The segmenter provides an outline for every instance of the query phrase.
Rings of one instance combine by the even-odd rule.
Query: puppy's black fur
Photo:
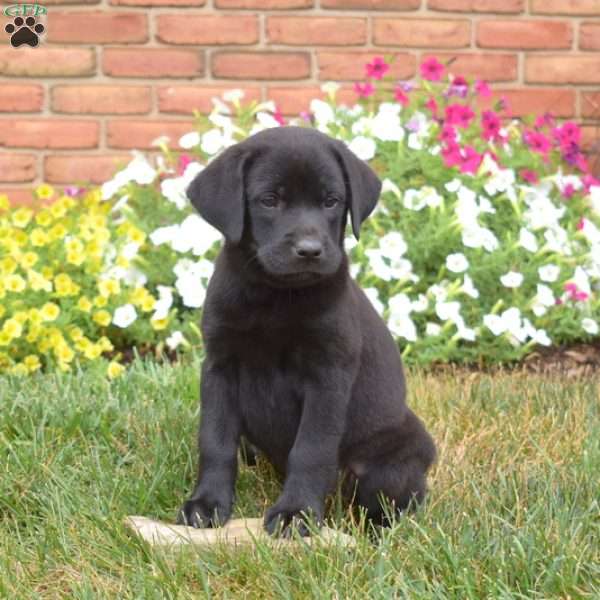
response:
[[[265,526],[270,533],[295,521],[302,527],[302,513],[322,520],[326,495],[334,489],[340,470],[355,480],[355,500],[375,522],[384,522],[381,495],[394,503],[398,511],[425,497],[425,475],[435,456],[434,443],[419,419],[405,404],[405,384],[399,352],[386,326],[348,272],[348,261],[342,247],[348,212],[357,238],[360,226],[376,205],[381,185],[373,171],[339,142],[308,128],[285,127],[264,131],[226,150],[195,178],[187,194],[201,215],[227,238],[208,287],[201,326],[208,355],[202,365],[200,447],[201,462],[197,487],[180,512],[179,520],[197,527],[222,525],[231,515],[237,469],[237,451],[242,435],[258,448],[286,478],[280,498],[266,513]]]

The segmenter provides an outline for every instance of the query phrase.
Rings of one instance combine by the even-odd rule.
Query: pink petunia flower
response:
[[[187,154],[180,154],[179,156],[177,168],[177,173],[180,177],[184,173],[187,167],[193,160],[191,156]]]
[[[397,102],[403,106],[407,106],[409,103],[409,98],[400,85],[399,85],[395,87],[394,93],[394,97]]]
[[[569,282],[564,284],[565,293],[566,292],[571,300],[576,301],[584,302],[588,300],[589,296],[585,291],[579,290],[578,286],[573,282]]]
[[[475,84],[474,88],[476,93],[483,98],[489,98],[491,95],[491,90],[487,82],[478,80]]]
[[[560,127],[554,128],[552,132],[555,139],[559,142],[561,146],[573,143],[579,145],[581,138],[581,129],[575,122],[566,122]]]
[[[461,157],[460,147],[454,142],[449,142],[442,150],[442,156],[446,167],[452,167],[460,165],[462,161],[462,155]]]
[[[445,68],[435,57],[432,57],[423,62],[420,67],[420,70],[422,78],[432,82],[440,81],[444,72]]]
[[[528,183],[535,184],[539,181],[539,177],[537,173],[534,171],[530,169],[524,169],[519,172],[522,179],[528,182]]]
[[[501,125],[501,121],[497,114],[494,111],[488,110],[482,113],[481,123],[482,127],[482,137],[488,141],[495,141],[501,138],[500,133]]]
[[[597,178],[590,174],[587,174],[583,179],[583,183],[585,187],[586,193],[589,193],[591,187],[596,186],[600,186],[600,182]]]
[[[273,113],[273,118],[280,124],[278,125],[284,126],[286,125],[286,121],[279,107],[276,107],[276,109]]]
[[[447,143],[456,142],[457,135],[457,131],[453,126],[449,125],[444,125],[441,130],[440,137],[441,140]]]
[[[371,63],[367,63],[365,67],[367,77],[370,77],[374,79],[380,80],[385,74],[389,69],[391,67],[386,63],[382,57],[375,57]]]
[[[465,128],[469,126],[475,115],[472,109],[468,106],[458,104],[454,104],[446,107],[446,123],[449,125],[454,125]]]
[[[300,118],[309,123],[311,122],[313,117],[309,111],[301,111],[299,114]]]
[[[525,142],[532,150],[541,154],[546,155],[551,148],[551,144],[547,137],[543,134],[535,131],[526,131],[524,135]]]
[[[460,166],[461,172],[466,173],[475,174],[478,170],[480,166],[483,159],[483,155],[479,154],[473,147],[469,146],[465,146],[461,153],[462,160]]]
[[[438,105],[434,97],[430,97],[426,103],[425,106],[434,116],[437,116],[438,109]]]
[[[570,200],[574,195],[576,191],[575,186],[571,183],[567,183],[561,191],[561,192],[563,196],[566,200]]]
[[[356,82],[354,85],[354,91],[360,96],[358,97],[366,98],[370,96],[375,92],[375,87],[369,82],[363,83]]]

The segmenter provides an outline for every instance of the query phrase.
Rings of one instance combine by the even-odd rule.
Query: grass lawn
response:
[[[430,477],[431,493],[426,507],[401,519],[374,541],[360,531],[339,504],[333,503],[331,516],[336,525],[357,535],[357,547],[275,549],[265,544],[233,551],[222,546],[209,551],[152,549],[129,535],[122,525],[123,516],[137,514],[172,520],[194,480],[199,361],[173,367],[137,362],[124,377],[109,384],[101,375],[51,375],[28,379],[0,378],[0,597],[13,599],[44,598],[325,598],[458,598],[600,598],[600,402],[598,379],[576,382],[525,375],[437,375],[409,372],[410,403],[426,422],[438,443],[440,458]],[[240,468],[236,516],[260,516],[280,488],[267,464]]]

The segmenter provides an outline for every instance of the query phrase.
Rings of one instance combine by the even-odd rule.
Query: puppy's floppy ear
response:
[[[192,204],[204,219],[222,233],[229,242],[236,244],[240,242],[243,233],[245,205],[244,198],[244,168],[246,157],[245,151],[238,146],[234,146],[227,149],[196,176],[187,189],[186,193]]]
[[[376,174],[366,162],[360,159],[342,142],[336,140],[334,148],[343,171],[347,192],[350,198],[350,209],[353,233],[359,240],[360,227],[362,223],[374,209],[380,194],[382,184]]]

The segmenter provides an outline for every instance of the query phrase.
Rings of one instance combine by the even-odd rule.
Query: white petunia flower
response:
[[[443,197],[433,188],[426,185],[422,190],[423,199],[427,205],[431,208],[437,208],[441,205],[443,201]]]
[[[600,186],[593,186],[590,188],[590,192],[589,196],[592,209],[596,214],[600,216]]]
[[[503,285],[508,288],[516,288],[520,287],[523,282],[524,278],[522,274],[518,272],[511,271],[500,277],[500,280]]]
[[[594,320],[590,318],[584,318],[581,323],[582,327],[588,334],[593,335],[597,335],[599,332],[599,328],[598,323]]]
[[[410,149],[418,151],[423,149],[423,145],[422,136],[418,133],[410,133],[408,137],[408,146]]]
[[[179,225],[171,225],[158,228],[151,233],[149,237],[153,244],[157,246],[166,243],[170,243],[177,235],[179,231]]]
[[[226,102],[230,102],[234,104],[238,103],[244,98],[245,94],[244,90],[238,89],[233,89],[227,91],[222,94],[222,97]]]
[[[365,294],[375,309],[377,313],[381,316],[384,310],[384,306],[379,299],[379,294],[377,288],[370,287],[363,290]]]
[[[137,313],[135,307],[131,304],[127,304],[117,308],[114,313],[112,323],[121,328],[126,328],[130,325],[135,321],[137,317]]]
[[[319,99],[313,99],[310,104],[310,111],[314,116],[318,131],[327,132],[328,128],[327,125],[335,120],[335,114],[333,108],[327,103]]]
[[[354,279],[356,279],[362,268],[362,265],[359,263],[354,263],[350,265],[350,276]]]
[[[445,184],[445,188],[450,192],[452,193],[456,193],[461,188],[462,184],[461,180],[460,180],[456,178],[451,181]]]
[[[373,139],[362,136],[357,136],[348,144],[348,148],[359,158],[366,161],[371,160],[375,156],[376,150],[376,144]]]
[[[161,320],[166,318],[173,303],[173,296],[171,288],[159,285],[157,288],[159,295],[158,299],[154,305],[154,313],[151,320]]]
[[[461,288],[464,293],[471,297],[475,299],[479,298],[480,295],[473,282],[469,275],[465,273],[463,284]]]
[[[428,292],[435,298],[436,302],[443,302],[446,300],[448,293],[446,289],[442,286],[438,284],[434,284],[429,288]]]
[[[392,271],[389,266],[384,260],[380,250],[374,249],[369,249],[365,251],[365,253],[369,260],[369,267],[377,277],[385,281],[390,281],[392,278]]]
[[[392,333],[398,337],[401,337],[409,341],[413,342],[417,340],[417,334],[416,327],[409,315],[394,314],[390,316],[387,323],[388,327]]]
[[[436,313],[441,321],[445,321],[449,320],[453,322],[459,321],[461,317],[459,313],[461,304],[457,301],[452,301],[450,302],[437,302],[435,307]]]
[[[385,178],[382,182],[381,194],[389,192],[393,193],[399,200],[402,196],[402,193],[398,187],[394,182],[387,178]]]
[[[537,240],[534,234],[526,228],[521,227],[519,237],[519,244],[527,250],[533,253],[537,252],[538,248]]]
[[[547,286],[543,284],[537,284],[537,292],[532,305],[532,310],[537,317],[543,316],[549,308],[555,305],[555,299],[552,290]]]
[[[174,350],[180,345],[186,341],[185,338],[181,332],[177,330],[172,333],[171,336],[167,337],[165,341],[168,347],[172,350]]]
[[[437,336],[441,333],[442,329],[442,327],[438,324],[431,322],[427,322],[426,327],[426,335],[429,336],[433,337]]]
[[[392,231],[383,236],[380,240],[379,245],[379,249],[382,256],[392,259],[400,257],[404,255],[408,248],[401,233],[400,232]]]
[[[338,92],[341,87],[338,83],[332,81],[328,81],[322,84],[320,89],[325,93],[330,96],[334,96]]]
[[[206,295],[206,290],[200,279],[192,273],[188,273],[183,276],[178,278],[175,284],[177,291],[182,297],[184,305],[193,308],[198,308],[203,305]]]
[[[429,306],[429,301],[427,297],[423,294],[419,294],[417,300],[413,300],[411,304],[412,311],[417,312],[424,312]]]
[[[538,273],[541,280],[547,282],[556,282],[560,274],[560,267],[554,264],[549,264],[538,268]]]
[[[495,336],[499,336],[506,332],[506,325],[502,318],[498,315],[492,314],[485,315],[483,320],[484,324]]]
[[[200,134],[195,131],[186,134],[182,136],[179,140],[179,146],[185,149],[191,149],[199,145],[201,141]]]
[[[399,293],[389,298],[388,304],[390,311],[390,315],[398,315],[402,316],[409,315],[412,310],[412,303],[407,295],[403,293]]]
[[[403,202],[405,207],[410,210],[419,211],[423,209],[426,205],[426,200],[420,190],[412,189],[405,190]]]
[[[531,337],[537,343],[544,346],[551,346],[552,342],[546,331],[542,329],[535,331]]]
[[[353,237],[349,236],[344,239],[344,247],[346,252],[350,252],[358,243],[358,241]]]
[[[280,123],[270,114],[266,112],[258,112],[256,115],[256,119],[260,124],[263,128],[267,129],[271,128],[280,127]]]
[[[468,260],[466,258],[463,253],[454,253],[447,256],[446,261],[446,267],[452,272],[457,273],[461,273],[467,270],[469,266]]]

